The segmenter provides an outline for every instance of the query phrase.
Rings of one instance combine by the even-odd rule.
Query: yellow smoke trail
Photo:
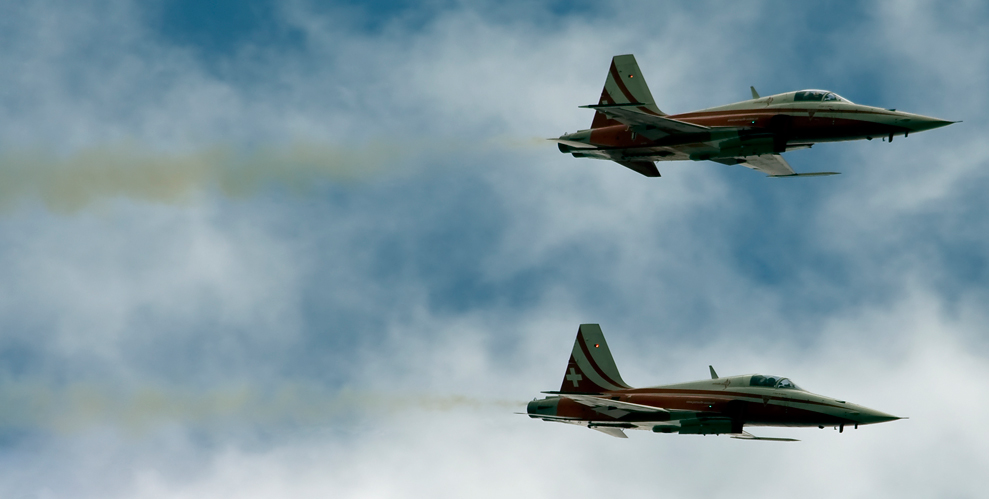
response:
[[[163,203],[188,202],[197,191],[214,188],[233,196],[248,195],[269,184],[279,184],[296,189],[303,189],[315,182],[352,180],[378,173],[384,165],[398,161],[401,156],[397,147],[381,144],[344,147],[301,142],[282,146],[261,147],[249,152],[238,152],[229,147],[214,147],[186,153],[160,153],[134,143],[92,147],[62,156],[41,149],[0,152],[0,207],[8,208],[23,199],[38,198],[52,211],[72,213],[101,199],[122,198]]]
[[[5,382],[0,385],[0,430],[30,430],[72,434],[95,428],[113,428],[132,434],[140,434],[165,425],[205,428],[215,428],[233,425],[328,425],[354,416],[369,417],[398,414],[409,411],[491,411],[507,414],[524,409],[525,402],[477,398],[459,395],[404,394],[400,395],[365,391],[343,391],[332,393],[317,388],[298,385],[286,385],[275,390],[261,391],[245,387],[200,391],[150,387],[126,390],[91,384],[76,384],[58,388],[39,383],[23,383]]]
[[[158,203],[179,203],[191,201],[198,192],[215,189],[229,196],[248,196],[269,185],[280,185],[300,192],[320,182],[348,182],[386,173],[390,175],[400,174],[402,165],[409,165],[409,159],[440,155],[485,154],[495,151],[546,148],[552,145],[543,139],[494,137],[479,141],[452,140],[423,140],[401,144],[390,142],[338,145],[304,142],[258,147],[246,152],[221,145],[183,153],[161,152],[134,142],[88,147],[64,156],[42,148],[0,151],[0,209],[9,209],[22,200],[40,199],[49,210],[70,214],[105,199],[121,198]]]

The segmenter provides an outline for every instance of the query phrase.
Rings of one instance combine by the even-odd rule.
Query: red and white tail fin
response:
[[[632,54],[614,56],[606,80],[598,105],[606,105],[638,103],[647,110],[660,116],[666,115],[657,107],[633,55]],[[622,124],[611,119],[599,112],[595,114],[591,128]]]
[[[599,324],[580,324],[572,352],[560,391],[562,393],[600,393],[608,391],[632,388],[622,380]]]

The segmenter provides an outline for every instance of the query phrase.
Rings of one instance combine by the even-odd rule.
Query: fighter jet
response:
[[[834,427],[841,433],[846,425],[858,426],[902,419],[898,417],[844,401],[806,391],[785,377],[756,374],[720,377],[710,365],[711,379],[645,388],[633,388],[622,380],[599,324],[581,324],[578,332],[560,390],[543,392],[552,396],[528,402],[527,415],[546,421],[581,425],[620,438],[627,438],[623,430],[636,429],[662,433],[729,435],[733,438],[751,440],[796,441],[790,438],[757,437],[744,430],[745,426]]]
[[[946,126],[954,122],[899,111],[855,104],[833,92],[822,90],[803,90],[762,97],[750,86],[752,99],[735,103],[682,114],[668,115],[657,107],[633,55],[614,56],[598,105],[580,106],[596,110],[591,128],[551,139],[557,142],[561,152],[581,157],[611,160],[648,177],[660,177],[655,161],[709,160],[728,165],[741,165],[777,177],[834,175],[838,172],[796,173],[780,154],[787,151],[812,147],[816,143],[881,138],[890,142],[897,136]]]

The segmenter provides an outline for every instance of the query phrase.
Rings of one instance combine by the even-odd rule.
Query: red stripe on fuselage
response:
[[[847,124],[862,124],[867,126],[884,127],[891,127],[891,125],[850,117],[856,115],[889,116],[889,114],[876,111],[856,110],[838,110],[818,109],[788,108],[786,109],[753,109],[694,112],[668,116],[668,118],[704,126],[715,127],[734,127],[745,128],[766,126],[772,117],[780,115],[791,116],[795,128],[800,120],[811,124],[819,123],[823,126],[826,121],[834,122],[831,126],[836,127],[839,120]],[[825,113],[833,115],[825,117],[819,115]]]
[[[846,408],[844,405],[834,404],[816,401],[790,398],[791,397],[773,396],[767,396],[759,394],[720,390],[673,389],[651,388],[641,388],[617,391],[606,395],[659,395],[663,394],[680,395],[713,396],[728,396],[734,399],[743,398],[749,398],[761,400],[764,398],[771,400],[824,406],[842,409]]]
[[[751,108],[749,109],[719,110],[709,111],[701,111],[691,112],[668,116],[668,118],[684,121],[691,118],[717,115],[721,114],[728,115],[743,115],[749,113],[777,115],[775,114],[808,113],[830,113],[869,114],[883,116],[891,116],[894,114],[886,112],[856,109],[790,108]]]
[[[845,111],[837,112],[801,109],[788,109],[786,110],[740,110],[682,114],[668,117],[685,122],[715,128],[725,128],[755,131],[763,130],[771,132],[770,123],[774,116],[785,115],[789,117],[789,125],[785,132],[790,141],[824,142],[829,141],[854,140],[872,136],[880,137],[892,132],[900,132],[908,129],[894,125],[861,119],[856,119],[847,115],[883,115],[883,113],[866,111]],[[626,125],[613,125],[592,129],[589,142],[594,145],[612,148],[630,148],[669,144],[671,140],[675,141],[676,135],[654,141],[639,135],[633,139],[633,133]],[[821,111],[836,115],[826,117],[820,116]],[[815,116],[806,115],[809,111],[815,111]]]
[[[754,400],[743,400],[728,398],[705,397],[691,400],[685,398],[678,403],[668,399],[662,408],[697,413],[699,416],[737,418],[743,423],[749,425],[790,426],[814,426],[847,423],[852,421],[841,417],[789,405],[764,403],[762,399]],[[666,421],[668,417],[662,414],[631,412],[616,418],[599,412],[589,407],[564,397],[557,406],[557,416],[576,418],[586,421],[606,421],[641,422]],[[642,401],[631,399],[635,404]],[[622,397],[622,401],[628,400]]]

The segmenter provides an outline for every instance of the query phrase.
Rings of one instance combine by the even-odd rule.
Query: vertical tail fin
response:
[[[657,107],[633,55],[632,54],[614,56],[606,80],[598,105],[637,103],[642,103],[643,107],[660,116],[666,115]],[[616,121],[608,118],[603,113],[597,112],[590,128],[597,128],[621,124]]]
[[[572,352],[560,391],[564,393],[598,393],[614,390],[632,388],[622,380],[599,324],[580,324]]]

